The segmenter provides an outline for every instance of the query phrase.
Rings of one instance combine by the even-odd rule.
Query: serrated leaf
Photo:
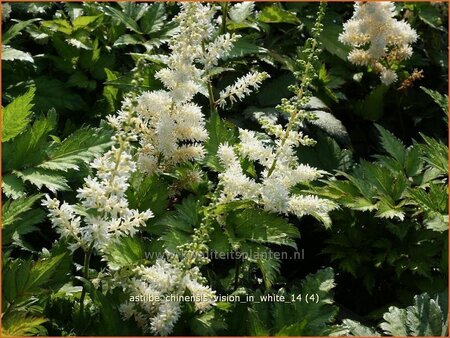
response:
[[[4,228],[9,226],[14,223],[22,219],[20,215],[30,210],[35,202],[42,198],[43,194],[39,194],[11,201],[7,201],[2,207],[2,225]]]
[[[105,13],[106,14],[116,19],[120,22],[122,23],[128,28],[133,31],[137,33],[141,33],[138,25],[135,20],[134,20],[120,11],[114,8],[110,5],[105,5],[101,6],[101,8]]]
[[[2,142],[8,141],[23,132],[30,122],[30,118],[32,113],[31,108],[32,110],[33,106],[32,102],[34,97],[35,92],[35,88],[32,87],[24,94],[16,98],[8,105],[2,109]]]
[[[289,223],[284,219],[276,215],[257,209],[244,209],[242,210],[237,210],[233,213],[229,214],[227,218],[227,224],[233,227],[234,235],[240,240],[250,241],[258,243],[267,243],[290,246],[295,249],[297,248],[294,239],[300,237],[300,234],[297,228]]]
[[[258,20],[265,23],[285,23],[298,24],[299,20],[294,13],[292,13],[282,8],[278,4],[270,6],[264,7],[257,17]]]
[[[7,45],[2,45],[2,60],[5,61],[12,61],[16,60],[29,62],[34,63],[34,59],[33,58],[29,53],[19,50],[13,48]]]
[[[330,335],[333,336],[342,336],[347,335],[364,337],[381,336],[376,330],[370,327],[368,327],[356,321],[348,319],[344,319],[343,324],[338,327],[344,331],[339,334],[335,335],[334,333]]]
[[[425,143],[420,145],[422,152],[422,159],[426,162],[432,167],[436,168],[440,171],[442,175],[448,175],[448,147],[443,143],[436,139],[427,136],[423,134],[420,134],[423,139]]]
[[[24,29],[30,25],[31,23],[36,22],[42,20],[39,18],[34,18],[36,19],[32,19],[24,21],[20,21],[9,28],[2,36],[2,44],[6,45],[13,38],[19,34]]]
[[[439,296],[434,299],[425,293],[414,297],[414,305],[410,306],[405,309],[400,309],[396,307],[390,307],[389,310],[383,317],[385,321],[380,326],[386,334],[397,336],[446,336],[448,333],[448,314],[446,308],[442,308],[438,301]]]
[[[122,267],[129,267],[136,266],[139,262],[139,261],[147,259],[146,255],[147,251],[144,241],[138,238],[124,237],[119,240],[108,245],[108,250],[104,251],[106,252],[105,256],[107,259],[107,263],[110,269],[114,270],[118,270]]]
[[[2,318],[2,336],[6,337],[15,336],[44,336],[48,333],[45,327],[41,325],[49,320],[43,317],[34,316],[21,312],[13,312],[13,313],[6,315]]]
[[[333,305],[333,297],[331,292],[335,285],[334,280],[334,274],[331,268],[319,270],[316,274],[309,274],[301,283],[300,288],[293,289],[292,293],[294,297],[300,294],[304,297],[311,295],[318,296],[318,301],[312,301],[306,302],[305,298],[300,301],[295,302],[289,306],[283,303],[276,302],[274,305],[274,328],[277,336],[283,333],[287,333],[298,336],[321,335],[328,335],[330,328],[329,324],[334,321],[337,311],[337,307]]]
[[[16,176],[12,174],[7,174],[2,177],[2,192],[8,197],[15,199],[25,196],[26,192],[24,183]]]
[[[71,169],[78,170],[80,164],[84,163],[87,164],[95,157],[101,154],[113,144],[111,140],[111,132],[103,129],[97,129],[86,127],[77,130],[63,141],[62,143],[54,147],[48,152],[48,160],[37,166],[40,168],[55,170],[67,171]]]
[[[165,13],[165,3],[153,3],[147,8],[144,14],[139,22],[140,27],[145,34],[150,34],[156,32],[162,28],[167,17]]]
[[[393,206],[386,201],[385,200],[381,200],[378,204],[377,206],[377,210],[376,217],[378,217],[390,219],[397,218],[401,221],[403,221],[405,217],[405,213],[402,211],[401,206]]]
[[[28,182],[34,185],[40,189],[44,186],[48,189],[53,192],[60,191],[66,191],[71,190],[67,183],[67,179],[63,176],[52,171],[44,169],[34,168],[31,168],[20,171],[13,172],[25,182]]]
[[[439,106],[446,115],[447,117],[448,113],[448,95],[444,95],[440,93],[437,91],[426,88],[421,86],[420,88],[432,98],[435,103],[439,105]]]
[[[378,130],[380,134],[380,141],[382,146],[384,150],[388,153],[401,164],[403,165],[405,161],[406,152],[405,147],[402,142],[391,133],[379,125],[375,125]]]
[[[45,159],[45,145],[47,141],[48,134],[56,127],[56,114],[54,111],[50,111],[46,117],[42,116],[35,120],[30,129],[19,135],[10,142],[6,142],[3,146],[2,153],[3,151],[3,173],[16,169],[19,170],[25,167],[35,165],[41,162]]]
[[[229,52],[223,59],[239,58],[250,55],[260,54],[264,54],[268,52],[267,48],[262,47],[253,40],[251,36],[246,36],[237,40],[233,45],[233,48]]]
[[[72,24],[74,31],[80,29],[87,28],[91,29],[95,26],[100,22],[102,17],[101,15],[96,15],[98,16],[79,16],[72,21]]]

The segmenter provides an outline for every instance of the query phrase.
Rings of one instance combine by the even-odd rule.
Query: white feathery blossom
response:
[[[136,170],[136,165],[130,153],[130,141],[135,140],[135,136],[129,124],[133,123],[128,100],[125,99],[123,109],[116,116],[108,118],[111,126],[117,130],[113,139],[116,143],[109,151],[92,161],[90,165],[95,171],[95,176],[84,178],[84,185],[77,190],[77,197],[80,202],[77,207],[70,205],[65,202],[61,204],[57,199],[46,198],[42,203],[49,211],[49,216],[53,225],[62,237],[68,237],[72,243],[70,247],[72,251],[81,246],[86,252],[88,247],[103,251],[113,242],[121,237],[134,235],[140,227],[144,226],[147,220],[154,216],[150,209],[143,212],[130,208],[125,193],[129,186],[128,182],[132,173]]]
[[[163,259],[157,259],[154,265],[149,267],[139,266],[134,270],[137,276],[130,281],[126,287],[130,294],[130,300],[119,307],[122,316],[125,320],[134,318],[138,326],[142,327],[145,332],[164,336],[171,333],[181,313],[181,301],[187,290],[190,292],[192,301],[196,310],[201,313],[215,305],[215,291],[212,291],[209,287],[202,284],[202,278],[197,267],[192,268],[186,271]]]
[[[258,195],[259,185],[253,180],[247,177],[243,172],[239,161],[232,147],[231,147],[226,144],[219,145],[218,154],[221,164],[225,167],[225,171],[219,174],[220,183],[223,188],[221,198],[221,202],[228,202],[239,198],[254,200]]]
[[[308,138],[291,129],[283,143],[279,138],[286,136],[286,130],[281,126],[275,124],[271,121],[265,120],[263,124],[268,133],[275,138],[269,142],[258,139],[256,133],[252,131],[241,129],[239,131],[241,141],[237,149],[225,144],[220,145],[217,155],[225,170],[219,174],[219,185],[222,191],[218,202],[225,203],[235,200],[252,200],[262,205],[266,211],[284,214],[290,213],[298,216],[311,215],[323,220],[325,223],[329,222],[328,213],[335,208],[335,204],[312,195],[296,195],[291,192],[291,188],[300,183],[305,183],[316,180],[322,176],[323,172],[307,165],[299,164],[294,150],[298,145],[308,143]],[[243,171],[237,154],[254,162],[259,162],[263,167],[258,182],[251,178],[247,177]]]
[[[202,92],[209,79],[209,70],[218,64],[219,59],[229,52],[238,36],[233,34],[216,35],[217,28],[214,22],[214,16],[216,12],[216,5],[193,3],[181,3],[180,13],[173,20],[180,26],[178,31],[169,42],[170,54],[166,61],[167,67],[157,72],[156,77],[164,84],[165,90],[160,90],[142,93],[137,99],[136,113],[141,122],[138,129],[140,148],[138,152],[138,168],[145,173],[151,173],[167,170],[183,162],[201,159],[206,154],[202,143],[209,137],[205,128],[205,120],[200,106],[193,102],[193,98],[197,93]]]
[[[231,19],[232,20],[237,23],[241,23],[243,22],[253,13],[255,5],[253,1],[243,1],[245,2],[236,3],[230,8],[228,14]]]
[[[261,83],[266,79],[271,77],[265,72],[252,71],[240,78],[232,85],[227,86],[226,88],[219,93],[219,98],[217,102],[220,107],[224,107],[228,101],[225,100],[229,100],[231,104],[238,101],[242,101],[242,99],[252,93],[253,90],[259,89]]]
[[[354,12],[352,18],[345,23],[343,32],[339,36],[339,41],[353,47],[352,51],[348,54],[348,60],[355,65],[370,66],[380,75],[381,80],[384,84],[389,85],[397,80],[395,72],[386,66],[394,61],[399,62],[408,58],[412,55],[412,49],[410,45],[416,41],[418,36],[415,30],[405,21],[400,21],[395,18],[395,5],[391,2],[385,2],[369,1],[362,3],[355,3],[354,8]]]

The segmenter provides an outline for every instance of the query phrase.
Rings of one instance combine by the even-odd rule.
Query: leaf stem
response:
[[[83,275],[86,280],[89,280],[89,269],[90,261],[92,254],[95,242],[92,242],[87,252],[85,252],[84,263]],[[86,294],[86,286],[83,284],[82,292],[80,298],[80,308],[79,317],[80,323],[83,319],[84,309],[84,301]]]
[[[222,7],[222,21],[221,30],[221,34],[225,34],[227,31],[227,26],[226,28],[227,23],[227,19],[228,13],[229,2],[224,2],[223,6]]]

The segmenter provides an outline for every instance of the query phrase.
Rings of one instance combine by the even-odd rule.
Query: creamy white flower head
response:
[[[257,139],[255,132],[243,129],[239,129],[239,135],[241,142],[241,151],[242,155],[248,158],[253,161],[259,161],[263,165],[267,166],[269,162],[273,160],[273,147],[270,146],[263,143],[261,140]]]
[[[393,71],[389,69],[384,69],[380,74],[380,78],[382,83],[388,86],[393,83],[397,81],[397,74]]]
[[[224,90],[222,90],[219,94],[218,104],[223,108],[226,104],[228,99],[231,104],[238,101],[242,101],[242,99],[252,93],[253,90],[258,90],[262,82],[266,79],[270,77],[266,72],[262,72],[254,71],[255,72],[250,72],[240,78],[232,85],[227,86]]]
[[[338,207],[335,204],[329,200],[323,199],[316,196],[310,195],[295,195],[290,198],[289,203],[289,211],[299,217],[303,217],[305,215],[312,215],[321,219],[327,224],[331,221],[330,220],[328,213]]]
[[[255,5],[253,1],[243,1],[245,2],[235,3],[229,10],[229,15],[232,20],[237,23],[241,23],[244,21],[253,13]]]
[[[262,185],[261,190],[261,197],[264,208],[268,211],[286,214],[288,205],[289,197],[289,189],[276,177],[270,177],[265,179]]]
[[[158,334],[162,336],[165,336],[171,333],[179,317],[181,312],[180,305],[178,302],[169,301],[162,303],[156,316],[150,319],[150,328],[151,332]]]
[[[209,70],[218,64],[219,60],[228,53],[239,36],[234,34],[218,34],[218,28],[214,18],[217,9],[215,5],[192,2],[180,3],[180,13],[173,19],[178,26],[178,30],[167,43],[171,53],[165,60],[167,66],[155,73],[155,77],[161,81],[166,90],[153,91],[144,93],[137,98],[138,103],[136,108],[139,143],[141,147],[138,151],[138,164],[141,171],[148,173],[167,171],[184,162],[201,159],[206,154],[202,144],[209,137],[205,127],[205,119],[200,106],[193,102],[194,97],[199,93],[204,93],[207,84],[210,76]]]
[[[49,216],[53,225],[61,236],[76,241],[71,246],[72,251],[80,246],[85,250],[92,245],[95,249],[103,251],[112,243],[121,237],[135,234],[140,227],[144,226],[146,221],[154,215],[149,209],[143,212],[129,208],[128,201],[125,194],[129,186],[128,181],[132,173],[136,170],[136,166],[129,151],[129,141],[122,140],[121,146],[113,146],[111,150],[93,160],[90,167],[96,171],[94,177],[88,176],[84,181],[84,185],[77,190],[77,197],[84,212],[80,212],[74,207],[64,202],[60,206],[58,201],[47,196],[43,203],[49,210]]]
[[[75,240],[75,243],[70,244],[71,251],[75,251],[80,246],[84,247],[86,244],[83,239],[81,225],[81,217],[77,215],[73,206],[65,202],[61,204],[57,199],[48,197],[50,196],[45,194],[45,198],[42,202],[42,205],[47,208],[49,212],[48,216],[53,226],[59,235],[63,238],[68,238],[71,240]]]
[[[405,21],[400,21],[395,18],[395,5],[391,2],[368,1],[363,3],[355,3],[353,17],[344,24],[344,30],[339,36],[339,41],[353,47],[348,57],[350,62],[357,65],[368,65],[373,67],[378,72],[383,83],[388,84],[395,82],[396,78],[391,70],[374,66],[378,63],[382,63],[386,60],[401,62],[401,61],[410,57],[412,53],[410,45],[416,41],[418,36],[415,30]]]

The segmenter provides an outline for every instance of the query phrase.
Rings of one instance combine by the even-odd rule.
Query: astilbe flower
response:
[[[415,30],[406,22],[395,19],[395,5],[391,2],[377,2],[369,1],[362,3],[355,3],[353,17],[344,24],[344,30],[339,36],[339,41],[353,47],[348,56],[348,60],[352,63],[358,65],[369,66],[373,68],[375,72],[379,73],[382,83],[389,85],[397,80],[397,76],[394,70],[390,69],[389,65],[393,62],[399,62],[408,58],[412,55],[412,49],[410,45],[416,41],[418,36]]]
[[[182,3],[180,13],[173,19],[179,25],[179,32],[173,36],[169,43],[171,52],[167,59],[167,67],[157,72],[156,77],[164,84],[165,90],[158,90],[144,93],[138,97],[136,111],[141,121],[139,125],[139,142],[141,146],[139,150],[138,168],[142,171],[148,173],[167,171],[175,165],[188,161],[201,159],[206,154],[202,144],[208,137],[205,127],[205,120],[200,106],[193,102],[194,96],[198,93],[202,93],[209,80],[209,70],[218,64],[219,59],[229,52],[238,36],[233,34],[217,35],[217,28],[214,22],[215,8],[209,4],[193,3]]]
[[[232,104],[238,100],[242,100],[246,96],[252,93],[253,90],[257,90],[260,88],[260,84],[266,79],[270,77],[266,72],[253,71],[236,80],[236,82],[232,85],[227,86],[226,88],[219,93],[219,98],[216,103],[221,107],[225,107],[228,99],[230,102]]]
[[[190,292],[196,310],[201,313],[212,307],[215,303],[215,291],[204,285],[204,281],[197,267],[192,268],[186,271],[176,266],[176,263],[170,263],[163,259],[158,259],[152,267],[140,266],[134,269],[136,277],[131,280],[125,288],[136,301],[128,301],[120,305],[119,309],[124,319],[134,318],[138,325],[143,328],[144,332],[162,335],[166,335],[170,334],[181,313],[181,304],[178,297],[183,296],[187,290]]]
[[[112,127],[118,129],[116,135],[112,138],[115,143],[109,151],[92,161],[90,165],[95,171],[95,175],[85,178],[83,187],[77,190],[77,197],[81,204],[76,207],[65,202],[61,203],[56,199],[46,196],[42,203],[49,211],[48,215],[57,232],[63,237],[67,237],[71,242],[70,247],[72,251],[81,246],[85,251],[90,247],[103,251],[112,243],[121,237],[134,235],[140,227],[144,226],[146,221],[154,215],[148,210],[141,212],[135,209],[130,209],[125,193],[129,186],[128,181],[132,173],[136,171],[136,165],[130,153],[130,142],[136,138],[130,126],[131,118],[129,102],[125,101],[123,111],[116,117],[109,119]]]
[[[225,170],[219,175],[221,191],[220,202],[225,203],[235,200],[252,200],[262,205],[266,211],[286,214],[290,213],[300,217],[307,215],[312,215],[320,219],[327,225],[330,221],[328,213],[335,208],[334,204],[327,200],[311,195],[297,195],[291,192],[292,187],[300,183],[306,183],[320,178],[323,172],[307,165],[299,164],[295,152],[297,146],[310,144],[311,140],[300,132],[291,130],[286,136],[286,129],[268,120],[262,119],[263,125],[267,132],[274,137],[274,142],[268,140],[264,141],[258,138],[256,132],[243,129],[239,130],[240,145],[236,149],[226,144],[219,146],[218,156]],[[254,162],[258,162],[263,168],[258,181],[248,177],[243,171],[237,154]]]

